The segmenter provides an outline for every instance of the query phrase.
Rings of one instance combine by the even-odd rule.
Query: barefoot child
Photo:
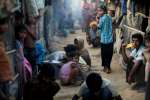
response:
[[[101,48],[101,53],[102,65],[104,68],[104,72],[107,72],[108,74],[111,73],[111,62],[113,54],[113,40],[112,25],[112,19],[107,13],[107,8],[105,4],[101,4],[98,8],[97,10],[100,17],[98,28],[99,28]]]

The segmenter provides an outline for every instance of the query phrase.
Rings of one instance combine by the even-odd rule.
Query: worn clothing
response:
[[[19,57],[20,62],[23,62],[24,58],[23,49],[23,44],[18,40],[16,40],[16,44],[17,54],[18,59]],[[22,51],[21,53],[19,49],[20,49],[21,47]]]
[[[90,91],[86,93],[83,97],[83,100],[112,100],[112,94],[108,88],[106,87],[104,88],[102,88],[99,93],[95,95],[94,93],[90,92]]]
[[[81,52],[81,55],[80,56],[84,59],[87,64],[87,65],[91,66],[91,59],[89,53],[87,49],[83,49]]]
[[[32,70],[33,74],[32,72],[33,76],[35,76],[37,72],[36,61],[36,49],[34,48],[24,48],[24,55],[30,63],[32,67]]]
[[[121,3],[122,11],[122,15],[126,15],[127,13],[127,0],[122,0]]]
[[[45,59],[46,50],[45,49],[43,45],[38,41],[37,43],[36,41],[36,64],[41,64]]]
[[[9,100],[9,94],[10,96],[9,89],[9,84],[8,83],[10,82],[3,82],[5,83],[0,83],[0,100]]]
[[[110,69],[111,65],[110,67],[111,63],[111,62],[113,54],[113,43],[107,44],[105,44],[101,43],[101,52],[102,66],[105,67],[106,67]]]
[[[39,10],[44,8],[45,6],[45,0],[26,0],[25,3],[27,11],[28,16],[35,17],[39,16]]]
[[[119,26],[121,29],[121,36],[119,37],[122,37],[125,41],[130,42],[131,40],[132,34],[136,33],[136,31],[130,30],[124,27],[124,25],[125,25],[135,28],[139,30],[143,29],[142,28],[143,17],[139,14],[135,14],[135,16],[132,16],[134,15],[130,12],[128,12],[126,16],[123,16],[123,18]]]
[[[28,60],[24,57],[23,46],[22,42],[18,40],[16,40],[16,44],[17,54],[17,60],[18,58],[17,63],[19,67],[18,70],[20,74],[20,77],[23,82],[27,82],[26,81],[31,79],[32,77],[32,67]]]
[[[89,33],[91,40],[95,39],[97,35],[97,30],[92,30],[94,29],[90,28],[90,32]]]
[[[59,83],[57,83],[54,81],[45,82],[47,81],[41,81],[37,79],[33,79],[35,80],[30,81],[25,85],[24,92],[24,100],[53,100],[53,96],[58,92],[60,88],[58,84]]]
[[[112,86],[111,81],[110,81],[107,79],[103,78],[103,82],[101,88],[103,88],[107,87],[110,91],[111,92],[113,97],[118,96],[118,94],[114,87]],[[81,89],[80,87],[79,91],[77,95],[80,97],[84,96],[85,95],[89,92],[89,90],[85,81],[81,86]]]
[[[26,6],[28,16],[30,16],[34,17],[39,15],[37,4],[36,5],[36,0],[26,0],[25,4]]]
[[[84,59],[87,64],[87,65],[91,66],[91,60],[90,55],[87,49],[84,48],[84,40],[80,38],[76,38],[78,42],[78,45],[77,43],[79,50],[79,55]]]
[[[9,85],[8,84],[10,80],[11,82],[12,78],[12,74],[10,66],[10,63],[4,48],[6,48],[4,46],[0,45],[0,100],[8,100],[9,94]]]
[[[145,70],[145,64],[143,52],[144,51],[144,47],[142,45],[138,50],[138,52],[135,48],[131,53],[130,56],[133,57],[133,60],[129,61],[127,65],[126,76],[126,80],[128,83],[128,78],[129,74],[132,69],[132,68],[134,65],[134,63],[138,61],[140,64],[138,67],[138,70],[137,68],[135,75],[134,73],[133,79],[139,84],[144,84]]]
[[[45,5],[45,0],[35,0],[37,5],[38,9],[44,9]]]
[[[60,70],[60,78],[67,81],[69,78],[71,71],[71,64],[75,64],[75,62],[71,61],[67,62],[69,63],[64,64]]]
[[[32,36],[28,34],[25,39],[24,42],[24,47],[27,48],[35,48],[35,37]]]
[[[4,48],[2,47],[0,47],[0,83],[6,82],[11,80],[12,79],[12,75],[10,65],[10,63],[6,53],[5,52]]]
[[[130,56],[134,58],[134,62],[135,60],[138,61],[140,60],[143,61],[144,64],[144,55],[143,57],[144,46],[140,46],[140,49],[139,47],[138,52],[135,48],[131,53]]]
[[[108,15],[107,14],[103,15],[101,18],[100,16],[99,26],[98,24],[99,28],[99,31],[101,39],[100,42],[104,44],[108,44],[113,42],[112,26],[112,18]]]

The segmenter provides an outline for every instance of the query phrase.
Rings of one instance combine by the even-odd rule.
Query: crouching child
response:
[[[58,83],[55,82],[55,77],[54,79],[55,74],[55,70],[54,69],[50,64],[46,63],[42,65],[41,68],[40,72],[37,78],[32,80],[33,81],[30,81],[25,85],[24,90],[24,100],[53,100],[53,96],[55,96],[55,95],[60,89],[60,85],[59,87]]]

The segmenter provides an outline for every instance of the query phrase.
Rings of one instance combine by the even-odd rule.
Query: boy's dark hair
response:
[[[96,73],[92,73],[88,75],[86,79],[86,83],[88,88],[89,88],[90,91],[95,92],[99,91],[101,88],[102,83],[102,79],[100,75]]]
[[[99,8],[103,9],[105,14],[106,12],[107,14],[107,8],[106,3],[102,2],[99,4]]]
[[[139,40],[140,46],[143,42],[143,38],[142,34],[138,33],[132,35],[132,39],[135,38]]]
[[[0,18],[0,25],[4,25],[4,24],[8,23],[9,19],[8,21],[8,17],[3,17],[5,18]]]
[[[25,26],[26,25],[18,25],[20,26],[16,26],[15,29],[15,38],[18,40],[20,40],[19,33],[22,32],[27,32],[27,30]]]
[[[75,57],[77,53],[77,49],[75,45],[72,44],[68,44],[65,48],[64,46],[64,49],[66,53],[67,57]]]
[[[55,70],[53,65],[49,63],[44,63],[40,65],[40,71],[39,75],[40,77],[38,78],[42,78],[44,76],[48,76],[50,79],[55,80]]]

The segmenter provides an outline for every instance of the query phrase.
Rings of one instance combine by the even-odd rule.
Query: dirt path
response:
[[[139,93],[136,91],[130,90],[131,86],[126,83],[125,80],[125,74],[122,68],[120,67],[119,62],[119,55],[115,54],[114,54],[111,66],[113,72],[110,74],[109,75],[102,72],[101,62],[100,55],[100,49],[93,48],[88,45],[85,39],[85,33],[83,33],[79,31],[77,32],[75,33],[77,34],[72,34],[70,35],[66,38],[61,39],[62,41],[54,45],[58,45],[56,46],[61,50],[63,50],[63,48],[66,44],[73,43],[74,38],[80,36],[78,37],[82,37],[85,41],[85,46],[89,51],[92,61],[92,66],[93,64],[92,70],[96,72],[101,74],[104,77],[109,79],[116,88],[123,98],[123,100],[144,100],[144,93]],[[62,87],[58,94],[55,96],[55,100],[71,100],[71,97],[78,91],[79,87]]]

